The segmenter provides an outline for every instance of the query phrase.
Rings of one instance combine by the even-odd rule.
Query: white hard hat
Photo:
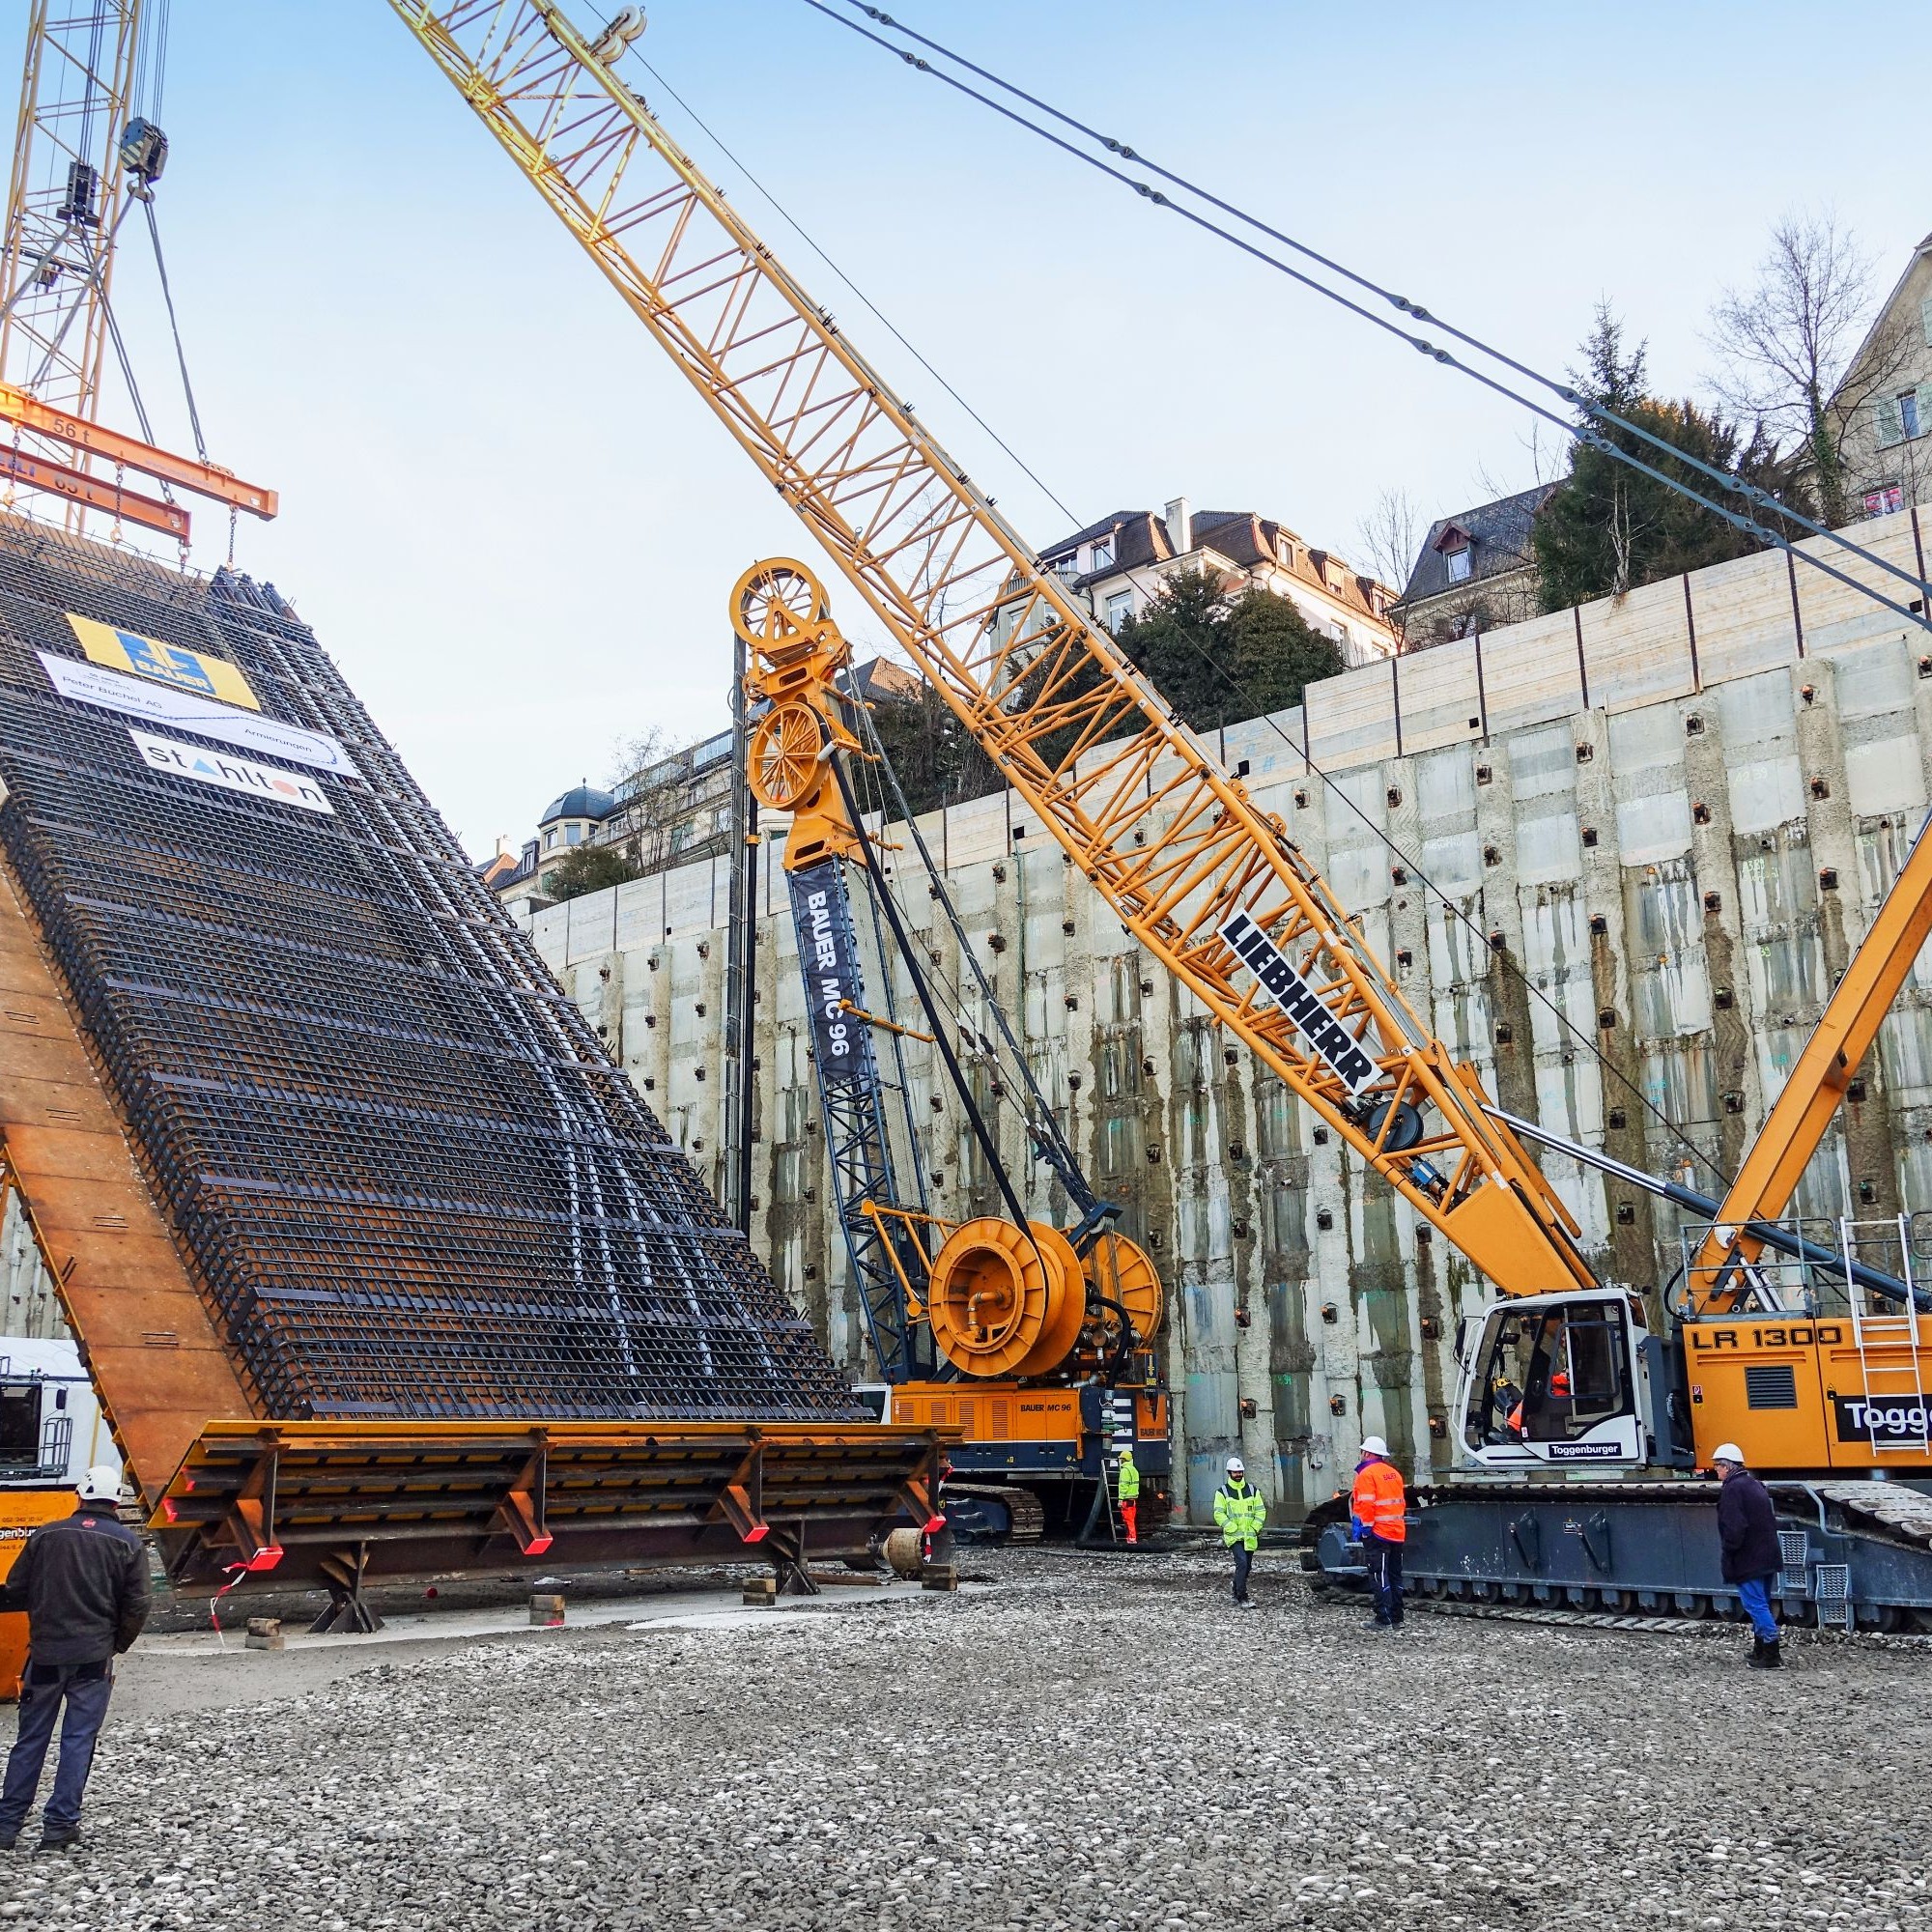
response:
[[[1726,1442],[1718,1446],[1712,1457],[1713,1462],[1728,1462],[1743,1467],[1746,1463],[1746,1459],[1741,1449],[1733,1443]]]
[[[1226,1464],[1226,1469],[1229,1474],[1244,1473],[1245,1466],[1241,1457],[1235,1455],[1228,1458]]]
[[[1385,1458],[1389,1453],[1385,1440],[1378,1435],[1371,1435],[1364,1438],[1361,1445],[1362,1454]]]
[[[119,1499],[121,1489],[121,1472],[115,1465],[102,1463],[91,1466],[80,1479],[77,1488],[80,1498],[84,1501],[115,1502]]]

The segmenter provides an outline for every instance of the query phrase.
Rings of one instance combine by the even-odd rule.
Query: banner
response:
[[[1244,913],[1236,913],[1220,929],[1219,935],[1255,973],[1264,990],[1287,1016],[1311,1048],[1344,1083],[1351,1095],[1359,1095],[1379,1077],[1379,1067],[1356,1039],[1335,1018],[1261,928]]]
[[[1833,1399],[1837,1440],[1846,1443],[1862,1443],[1887,1448],[1924,1447],[1932,1436],[1932,1398],[1907,1393]]]
[[[861,1077],[865,1065],[861,1049],[865,1037],[861,1020],[845,1005],[864,1008],[863,987],[841,860],[828,858],[787,875],[803,979],[806,985],[816,1067],[822,1078],[843,1081]]]
[[[319,785],[306,777],[225,753],[159,738],[130,727],[129,734],[148,768],[173,776],[185,777],[242,794],[296,806],[307,810],[333,815],[333,809]]]
[[[234,705],[259,711],[259,701],[242,671],[233,664],[69,612],[67,617],[89,661]]]
[[[330,735],[274,720],[260,712],[240,711],[184,691],[168,690],[143,679],[43,652],[38,655],[58,694],[74,701],[138,718],[154,724],[211,737],[347,777],[360,776],[345,748]]]

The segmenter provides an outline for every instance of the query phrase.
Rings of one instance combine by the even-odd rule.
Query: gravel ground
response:
[[[1185,1927],[1461,1928],[1932,1927],[1925,1868],[1930,1652],[1915,1644],[1798,1641],[1782,1676],[1747,1673],[1745,1634],[1626,1635],[1415,1615],[1395,1638],[1362,1631],[1358,1608],[1311,1604],[1284,1553],[1264,1552],[1251,1614],[1225,1602],[1218,1557],[1204,1551],[1129,1559],[1030,1551],[973,1557],[993,1586],[704,1630],[569,1631],[492,1640],[261,1658],[240,1692],[224,1660],[174,1662],[207,1688],[196,1710],[140,1652],[128,1662],[90,1793],[88,1848],[74,1856],[0,1858],[0,1922],[62,1926],[380,1932],[378,1928],[814,1928]]]

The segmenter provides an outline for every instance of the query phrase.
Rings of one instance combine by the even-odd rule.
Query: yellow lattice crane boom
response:
[[[628,29],[621,21],[592,44],[547,0],[390,0],[394,10],[671,358],[1129,929],[1377,1171],[1511,1293],[1594,1283],[1570,1215],[1509,1130],[1482,1113],[1477,1076],[1434,1040],[1284,830],[1205,750],[982,493],[673,141],[613,70]]]

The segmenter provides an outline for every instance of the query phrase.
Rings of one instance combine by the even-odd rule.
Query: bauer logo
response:
[[[1377,1080],[1379,1070],[1375,1061],[1332,1014],[1264,933],[1244,912],[1234,915],[1220,929],[1219,935],[1255,973],[1262,986],[1326,1065],[1342,1080],[1351,1095],[1359,1095]]]
[[[260,702],[241,668],[225,660],[189,650],[70,612],[67,617],[87,658],[95,664],[137,675],[197,696],[258,711]]]
[[[313,778],[212,750],[160,738],[130,728],[129,734],[146,765],[152,770],[195,781],[228,790],[332,816],[333,808]]]
[[[1932,1432],[1932,1397],[1889,1395],[1878,1397],[1834,1398],[1838,1440],[1891,1446],[1925,1446]]]

